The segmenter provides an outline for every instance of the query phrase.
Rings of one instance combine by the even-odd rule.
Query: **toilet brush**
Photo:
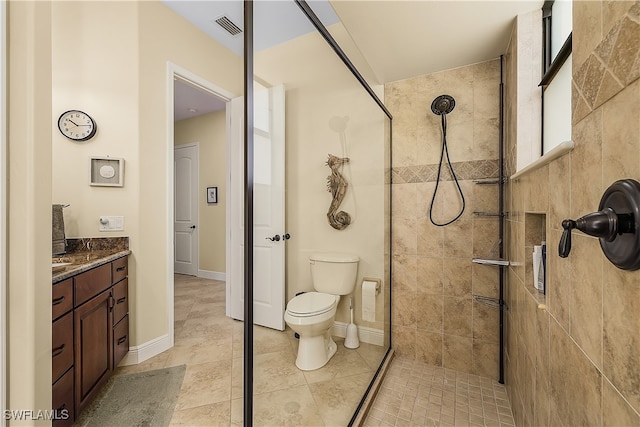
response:
[[[346,337],[343,345],[347,348],[354,349],[359,347],[358,331],[356,326],[353,321],[353,297],[351,297],[350,302],[350,313],[351,321],[349,325],[347,326]]]

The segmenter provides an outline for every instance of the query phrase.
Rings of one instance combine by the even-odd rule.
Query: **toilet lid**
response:
[[[292,298],[287,307],[289,314],[300,317],[306,317],[325,313],[333,309],[336,303],[336,296],[330,294],[315,292],[308,292]]]

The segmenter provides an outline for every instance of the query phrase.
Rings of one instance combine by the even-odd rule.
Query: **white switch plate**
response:
[[[124,231],[124,216],[101,216],[99,219],[99,231]]]

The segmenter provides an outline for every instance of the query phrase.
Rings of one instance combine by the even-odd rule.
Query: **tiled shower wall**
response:
[[[574,231],[572,250],[568,258],[558,258],[557,249],[562,231],[561,221],[566,218],[574,219],[597,209],[603,191],[616,180],[626,178],[640,179],[640,29],[640,3],[624,1],[573,1],[573,45],[572,136],[575,146],[572,152],[532,172],[510,181],[507,195],[509,256],[512,263],[509,269],[507,290],[506,385],[517,425],[609,425],[614,426],[640,425],[640,271],[629,272],[618,269],[608,261],[601,251],[598,239]],[[543,238],[548,242],[548,290],[545,297],[531,286],[527,267],[531,243]],[[506,125],[507,153],[517,150],[516,128],[509,121]],[[507,69],[513,68],[514,56],[506,54]],[[516,85],[511,74],[507,73],[506,87]],[[509,173],[513,173],[513,162],[509,162]]]
[[[392,230],[393,274],[393,347],[397,354],[434,365],[498,379],[499,315],[497,308],[475,301],[473,295],[498,298],[498,268],[471,263],[474,257],[497,257],[498,220],[496,216],[475,215],[473,211],[495,213],[498,209],[498,185],[478,185],[473,181],[498,177],[500,60],[490,61],[392,83],[385,85],[385,102],[394,117],[392,178],[393,216]],[[448,151],[465,199],[466,207],[461,219],[445,227],[436,227],[429,222],[429,209],[436,184],[437,168],[441,153],[441,118],[433,113],[430,107],[434,98],[447,93],[455,98],[455,108],[447,117]],[[463,204],[445,163],[433,211],[433,218],[441,224],[456,216]]]

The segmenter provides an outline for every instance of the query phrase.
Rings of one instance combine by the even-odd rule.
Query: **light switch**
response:
[[[124,216],[101,216],[99,219],[99,231],[124,231]]]

